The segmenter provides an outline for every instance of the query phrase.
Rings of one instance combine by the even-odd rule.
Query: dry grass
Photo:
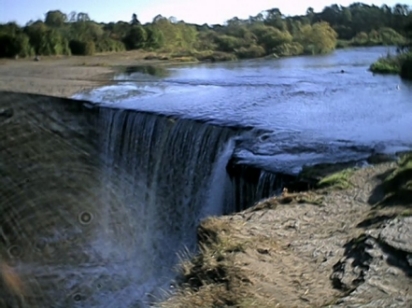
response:
[[[265,209],[275,209],[278,205],[297,204],[310,204],[320,206],[324,206],[324,196],[321,195],[314,191],[303,192],[295,193],[288,193],[286,189],[281,196],[269,198],[260,202],[253,207],[244,212],[250,212],[259,211]]]
[[[276,305],[272,299],[268,299],[253,292],[253,279],[248,272],[244,265],[240,264],[236,261],[235,255],[239,253],[245,253],[247,248],[259,246],[263,253],[272,249],[276,246],[269,241],[257,243],[241,237],[239,230],[243,224],[232,221],[229,225],[225,220],[214,218],[209,218],[200,225],[198,234],[201,241],[200,249],[200,253],[190,260],[182,261],[180,268],[182,279],[181,287],[173,297],[162,303],[160,307],[166,308],[217,307],[281,307]]]

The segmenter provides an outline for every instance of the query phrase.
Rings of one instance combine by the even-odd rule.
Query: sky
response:
[[[235,16],[243,19],[256,15],[262,11],[272,8],[279,8],[283,14],[288,15],[305,14],[307,7],[313,7],[316,12],[321,11],[324,7],[335,3],[346,6],[354,2],[361,2],[380,6],[384,3],[392,7],[397,3],[412,5],[412,0],[361,1],[333,0],[313,0],[309,1],[297,0],[133,0],[9,0],[0,0],[0,23],[14,21],[21,25],[25,25],[30,20],[44,19],[44,14],[51,10],[59,10],[67,14],[73,11],[88,13],[91,19],[99,22],[122,21],[130,21],[133,13],[137,14],[139,20],[143,23],[152,21],[155,16],[160,14],[166,17],[175,17],[179,20],[183,20],[187,22],[201,24],[221,24]]]

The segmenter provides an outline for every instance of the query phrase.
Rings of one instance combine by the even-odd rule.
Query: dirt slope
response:
[[[169,300],[163,303],[163,307],[352,307],[412,307],[412,199],[395,201],[388,204],[382,198],[385,194],[381,186],[382,180],[397,167],[396,163],[385,163],[354,171],[348,179],[350,186],[346,189],[326,188],[318,191],[298,194],[286,194],[282,197],[265,200],[248,210],[231,216],[208,219],[198,228],[202,253],[183,265],[182,286]]]

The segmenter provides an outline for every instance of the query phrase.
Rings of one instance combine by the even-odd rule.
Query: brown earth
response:
[[[144,60],[149,54],[148,52],[134,51],[126,52],[102,54],[91,56],[51,57],[43,57],[38,63],[32,59],[20,59],[16,60],[6,59],[0,60],[0,90],[27,93],[39,94],[63,97],[70,97],[76,93],[91,89],[105,84],[109,84],[113,82],[113,76],[119,69],[130,66],[145,65],[165,65],[178,64],[178,61]]]
[[[346,189],[325,188],[321,190],[270,198],[243,212],[229,216],[207,219],[199,228],[201,254],[183,262],[181,270],[183,274],[181,288],[163,303],[163,307],[313,307],[412,307],[412,199],[388,205],[383,203],[375,204],[383,195],[380,185],[383,176],[397,166],[393,161],[357,170],[348,178],[350,186]]]

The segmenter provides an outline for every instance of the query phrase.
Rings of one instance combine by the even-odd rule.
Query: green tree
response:
[[[58,10],[54,10],[56,11],[50,11],[46,13],[45,20],[45,24],[50,27],[62,27],[67,21],[67,15]]]
[[[281,12],[278,8],[272,8],[274,9],[267,10],[266,13],[267,15],[264,22],[266,25],[274,27],[278,29],[279,30],[284,31],[287,29],[285,21]]]
[[[29,43],[29,37],[23,33],[19,33],[15,35],[5,34],[0,34],[0,57],[14,57],[16,56],[23,57],[31,56],[35,53]]]
[[[164,45],[164,36],[162,32],[157,28],[152,25],[150,25],[145,27],[145,28],[147,35],[146,47],[150,49],[158,49],[163,47]]]
[[[144,47],[146,43],[147,39],[147,33],[145,29],[141,26],[140,25],[136,25],[131,27],[126,35],[123,40],[124,43],[127,49],[139,49]]]
[[[136,25],[140,25],[140,21],[139,21],[137,16],[134,12],[132,15],[131,25],[136,26]]]
[[[269,26],[261,25],[257,25],[253,27],[252,26],[251,31],[256,37],[258,44],[264,47],[267,52],[268,53],[272,52],[274,48],[278,47],[278,46],[292,42],[293,38],[291,34],[287,31],[282,31],[276,28]]]

